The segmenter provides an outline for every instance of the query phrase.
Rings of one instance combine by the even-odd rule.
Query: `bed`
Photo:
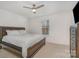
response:
[[[29,58],[32,57],[36,54],[37,50],[38,52],[40,48],[45,45],[45,37],[42,35],[36,34],[32,34],[26,33],[28,34],[15,35],[8,35],[8,34],[4,36],[2,40],[2,44],[6,45],[19,51],[22,53],[22,57],[27,58],[25,57]],[[7,30],[6,32],[7,29],[10,30],[18,30],[18,28],[12,29],[14,27],[10,28],[12,27],[8,28],[7,27],[6,30],[2,32],[4,33],[5,32],[6,34]],[[21,29],[22,30],[21,26],[20,28],[19,26],[19,31]],[[3,26],[2,29],[4,29]],[[23,28],[23,30],[24,30],[24,29]]]

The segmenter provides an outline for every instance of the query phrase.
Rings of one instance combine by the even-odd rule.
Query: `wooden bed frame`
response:
[[[43,39],[32,46],[27,49],[27,58],[30,58],[34,56],[40,49],[42,47],[45,45],[45,38],[43,38]],[[25,28],[21,27],[6,27],[0,26],[0,28],[2,32],[2,37],[6,35],[7,35],[6,29],[7,30],[25,30]],[[2,45],[3,44],[7,46],[15,49],[21,52],[22,52],[22,48],[17,46],[10,43],[9,43],[2,41]]]

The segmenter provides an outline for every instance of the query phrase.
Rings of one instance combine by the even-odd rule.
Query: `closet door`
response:
[[[77,42],[76,47],[76,57],[79,57],[79,24],[77,24],[77,37],[76,44]]]
[[[70,53],[71,57],[76,57],[76,27],[72,26],[70,28]]]

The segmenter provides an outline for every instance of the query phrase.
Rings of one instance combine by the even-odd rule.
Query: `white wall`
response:
[[[58,12],[60,13],[53,14],[46,16],[40,17],[40,15],[38,19],[38,17],[34,19],[33,18],[31,19],[30,28],[31,30],[37,33],[41,33],[41,21],[45,20],[46,18],[46,20],[49,19],[50,25],[49,23],[50,27],[49,30],[50,28],[49,32],[49,35],[47,39],[47,43],[48,42],[59,44],[69,45],[70,41],[70,30],[69,29],[72,24],[74,24],[73,18],[74,20],[72,11],[64,11],[62,12]]]
[[[50,29],[49,33],[50,31],[49,37],[47,41],[59,44],[69,45],[70,43],[70,27],[73,23],[74,18],[73,17],[72,11],[66,11],[68,12],[63,12],[58,14],[52,15],[51,19],[50,20]],[[52,38],[52,39],[51,40],[51,38]]]
[[[0,26],[9,26],[22,27],[27,27],[28,26],[27,22],[28,23],[26,18],[23,17],[17,14],[9,12],[9,11],[4,10],[0,9]]]
[[[37,19],[33,18],[35,19],[30,19],[30,23],[29,21],[30,25],[30,30],[29,28],[30,32],[32,32],[40,34],[42,33],[41,28],[41,19]]]

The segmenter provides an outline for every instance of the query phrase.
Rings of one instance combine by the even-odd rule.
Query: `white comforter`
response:
[[[45,37],[43,35],[39,35],[35,34],[37,35],[33,34],[28,34],[26,35],[8,35],[3,37],[2,41],[13,44],[17,46],[22,47],[22,55],[23,57],[27,57],[27,48],[33,45],[43,39]]]

